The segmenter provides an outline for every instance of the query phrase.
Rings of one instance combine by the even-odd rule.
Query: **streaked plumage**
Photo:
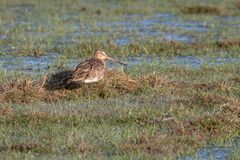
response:
[[[102,50],[96,50],[94,54],[94,57],[92,58],[87,59],[78,65],[73,73],[71,78],[69,79],[68,83],[91,83],[96,82],[102,79],[106,70],[106,66],[104,60],[109,60],[117,62],[121,64],[126,65],[125,63],[119,61],[107,56]]]

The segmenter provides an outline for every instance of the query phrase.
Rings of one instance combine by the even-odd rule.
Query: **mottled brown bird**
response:
[[[102,50],[96,50],[94,54],[94,57],[92,58],[87,59],[79,64],[76,68],[71,77],[68,81],[68,83],[91,83],[96,82],[102,79],[106,70],[106,67],[105,60],[108,60],[113,61],[119,63],[123,65],[127,65],[127,64],[112,58],[106,55],[106,53]]]

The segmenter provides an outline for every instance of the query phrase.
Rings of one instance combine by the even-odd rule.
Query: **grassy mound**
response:
[[[15,80],[15,79],[0,86],[0,102],[3,103],[5,102],[10,103],[32,103],[37,101],[41,101],[52,102],[57,100],[61,98],[70,99],[77,97],[85,98],[89,97],[96,98],[106,98],[112,96],[112,97],[120,95],[129,93],[134,94],[141,90],[144,84],[154,87],[155,85],[160,84],[162,77],[154,74],[145,76],[138,78],[133,78],[121,71],[114,70],[110,70],[105,73],[104,79],[97,83],[87,84],[67,84],[67,78],[72,74],[72,70],[66,70],[47,76],[45,84],[41,81],[35,82],[30,79],[20,80],[19,79]]]

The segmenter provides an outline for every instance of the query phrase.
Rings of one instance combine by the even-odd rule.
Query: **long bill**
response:
[[[114,59],[110,57],[108,57],[105,59],[112,61],[119,63],[119,64],[127,66],[127,64],[118,60]]]

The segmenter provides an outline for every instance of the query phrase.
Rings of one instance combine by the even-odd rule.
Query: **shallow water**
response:
[[[235,138],[228,142],[226,142],[227,147],[221,147],[215,146],[202,148],[197,151],[193,156],[185,156],[177,159],[180,160],[192,160],[196,159],[201,160],[208,160],[212,159],[217,160],[223,160],[230,159],[230,157],[233,152],[237,152],[240,148],[240,138]]]
[[[208,160],[212,159],[217,160],[224,160],[228,159],[229,155],[230,157],[230,153],[231,153],[229,148],[211,147],[213,148],[203,148],[198,151],[194,157],[189,156],[182,158],[178,159],[181,160],[192,160],[196,159],[201,160]]]
[[[191,30],[200,32],[207,31],[208,28],[204,22],[198,21],[188,21],[184,20],[179,16],[169,13],[158,13],[150,18],[142,21],[142,24],[148,25],[161,24],[166,26],[170,28],[175,28],[187,30],[190,31],[188,30],[192,31]]]
[[[121,30],[125,32],[125,33],[129,33],[134,32],[141,37],[149,37],[156,36],[161,37],[164,39],[172,41],[193,42],[194,38],[188,35],[184,34],[180,34],[168,32],[161,30],[157,28],[159,25],[163,27],[178,29],[181,29],[189,31],[196,31],[200,32],[207,31],[207,27],[206,26],[205,27],[203,22],[189,21],[183,21],[180,17],[170,13],[159,13],[142,20],[136,21],[135,18],[139,16],[141,17],[141,15],[127,15],[125,21],[103,22],[98,22],[97,24],[98,26],[111,28],[114,31]],[[126,34],[124,39],[128,39],[132,36]],[[119,39],[115,40],[116,44],[123,45],[122,43],[119,43]],[[131,43],[131,41],[128,41],[128,43],[124,43],[124,45]]]
[[[79,15],[70,13],[59,17],[64,21],[74,19],[76,19],[76,22],[65,26],[69,31],[63,36],[57,38],[54,42],[58,45],[65,45],[72,44],[76,45],[79,43],[79,39],[83,37],[110,36],[118,32],[120,36],[115,36],[111,38],[114,43],[121,46],[126,45],[133,43],[138,39],[140,40],[149,39],[152,37],[158,38],[160,40],[175,41],[179,41],[187,43],[191,43],[200,40],[198,36],[193,36],[192,31],[199,35],[204,32],[210,32],[220,30],[224,28],[230,27],[235,28],[240,26],[240,18],[230,16],[226,17],[220,16],[216,16],[211,19],[203,21],[189,20],[185,19],[179,15],[174,14],[170,13],[159,13],[149,16],[138,14],[134,14],[124,15],[122,18],[125,20],[117,21],[106,21],[96,22],[96,25],[85,23],[81,23],[76,17]],[[51,31],[54,30],[55,26],[49,22],[45,21],[38,22],[35,20],[29,19],[23,14],[34,8],[34,6],[28,5],[24,5],[11,8],[13,12],[22,13],[17,16],[14,20],[8,23],[2,25],[4,32],[0,34],[0,41],[4,41],[8,40],[11,35],[11,33],[20,28],[21,32],[23,31],[24,36],[27,38],[31,37],[32,39],[39,38],[43,39],[47,36],[51,36]],[[3,53],[9,53],[9,49],[1,49]],[[38,28],[44,28],[45,30],[40,32]],[[212,22],[213,18],[217,21]],[[1,48],[5,48],[2,45]]]
[[[129,65],[130,66],[144,64],[145,64],[164,63],[172,66],[176,66],[187,67],[195,69],[199,69],[204,66],[215,66],[233,63],[240,63],[240,58],[233,58],[215,57],[210,57],[204,56],[206,57],[190,56],[178,56],[174,58],[161,59],[160,57],[154,57],[156,58],[150,57],[128,57],[127,60],[126,60]]]
[[[130,56],[126,58],[121,59],[128,64],[128,67],[139,65],[153,65],[164,64],[174,66],[186,67],[195,69],[199,69],[204,66],[217,66],[227,64],[236,63],[240,63],[240,58],[232,58],[216,57],[212,57],[184,56],[178,56],[174,58],[171,58],[163,59],[159,57],[135,56]],[[0,59],[0,67],[6,70],[20,71],[32,74],[42,74],[46,72],[49,68],[50,67],[54,67],[59,59],[59,58],[62,59],[59,55],[55,53],[51,53],[51,54],[38,57],[26,56],[21,57],[9,56],[1,56]],[[83,60],[74,58],[70,59],[65,59],[64,57],[65,62],[62,63],[64,63],[64,67],[70,68],[74,68]],[[106,62],[110,68],[115,68],[116,64],[110,62]],[[123,42],[120,43],[124,43],[124,40]]]
[[[38,57],[26,56],[22,57],[10,56],[1,56],[0,59],[0,65],[2,69],[9,70],[18,71],[30,73],[37,74],[41,74],[48,70],[49,66],[51,66],[58,55],[54,53],[51,53],[51,54]]]
[[[208,27],[207,26],[204,22],[196,21],[186,21],[184,20],[179,16],[169,13],[159,13],[139,21],[135,21],[135,18],[140,15],[130,15],[125,17],[127,17],[125,21],[104,22],[98,22],[97,24],[100,26],[113,27],[111,28],[118,27],[122,28],[126,31],[140,30],[145,31],[153,29],[155,26],[160,25],[167,26],[165,27],[175,28],[187,30],[192,30],[201,32],[206,31],[207,31]]]
[[[233,27],[240,27],[239,23],[240,19],[239,17],[213,17],[213,19],[202,21],[191,20],[187,20],[178,15],[173,14],[169,13],[157,13],[157,14],[144,18],[144,16],[140,14],[125,15],[125,20],[119,21],[112,21],[110,22],[106,21],[100,22],[96,22],[96,25],[101,28],[106,28],[110,31],[106,32],[102,31],[101,32],[97,32],[93,30],[89,29],[88,31],[81,31],[81,28],[86,28],[85,24],[78,24],[76,30],[75,35],[96,36],[100,36],[104,35],[111,36],[115,31],[122,35],[122,37],[114,38],[112,39],[114,43],[120,46],[130,44],[134,42],[132,39],[133,35],[137,36],[140,39],[144,39],[154,37],[164,40],[173,41],[179,41],[187,43],[191,43],[197,41],[199,37],[195,37],[191,34],[186,34],[189,32],[196,32],[197,35],[203,32],[215,32],[224,28]],[[216,21],[212,22],[214,18]]]

